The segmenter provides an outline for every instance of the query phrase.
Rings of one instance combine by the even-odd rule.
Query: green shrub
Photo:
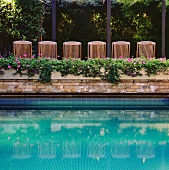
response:
[[[4,74],[5,70],[14,69],[15,71],[14,76],[15,74],[26,75],[29,77],[36,75],[34,74],[39,74],[39,81],[43,83],[48,83],[51,81],[51,77],[52,71],[60,72],[62,76],[66,76],[69,74],[76,75],[74,76],[82,75],[85,77],[99,77],[102,79],[112,83],[113,84],[118,83],[121,75],[127,75],[133,77],[142,76],[142,71],[143,69],[148,76],[159,74],[162,71],[168,74],[167,70],[169,67],[169,61],[163,58],[157,59],[147,59],[143,57],[134,59],[130,58],[124,59],[109,59],[111,58],[105,59],[90,59],[86,60],[74,59],[52,60],[48,58],[36,58],[32,57],[31,59],[19,58],[15,58],[12,54],[7,58],[0,57],[0,68],[1,70],[0,75]]]

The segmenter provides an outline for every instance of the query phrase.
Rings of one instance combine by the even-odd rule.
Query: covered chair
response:
[[[40,41],[42,42],[38,42],[38,53],[40,57],[44,57],[57,58],[57,43],[52,41]]]
[[[64,42],[63,45],[63,57],[68,58],[81,58],[81,47],[82,49],[81,44],[81,42],[73,41],[67,41],[69,42]]]
[[[122,41],[115,41],[117,42],[112,42],[112,57],[115,58],[120,58],[118,57],[126,58],[130,58],[130,42]]]
[[[93,42],[88,42],[88,57],[91,58],[102,58],[106,57],[106,42],[100,41],[91,41]]]
[[[30,58],[32,55],[32,42],[28,41],[24,41],[20,40],[22,41],[14,41],[13,44],[13,52],[15,57],[26,58]]]
[[[154,58],[155,56],[156,47],[156,43],[151,41],[140,41],[142,42],[137,42],[137,46],[136,57],[140,57],[143,56],[147,58]]]

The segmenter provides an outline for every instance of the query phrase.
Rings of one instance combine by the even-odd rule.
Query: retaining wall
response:
[[[51,83],[43,84],[39,82],[38,81],[38,77],[39,75],[29,78],[27,76],[23,76],[17,75],[13,76],[12,73],[15,71],[11,70],[7,70],[4,75],[0,75],[0,93],[56,93],[84,93],[88,94],[93,93],[105,93],[107,94],[112,93],[116,94],[117,93],[125,94],[126,93],[131,93],[135,94],[140,93],[158,93],[169,93],[169,75],[162,75],[164,74],[149,77],[145,75],[138,77],[131,77],[124,75],[121,76],[121,80],[116,84],[114,85],[105,81],[104,81],[97,77],[98,78],[88,78],[81,76],[75,76],[69,75],[65,77],[61,77],[60,73],[56,72],[52,73],[52,79]]]

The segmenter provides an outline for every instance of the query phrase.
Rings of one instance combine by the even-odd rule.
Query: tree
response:
[[[28,40],[34,42],[36,42],[38,37],[38,33],[42,31],[39,25],[39,20],[43,19],[44,11],[44,5],[43,1],[37,0],[32,0],[26,1],[28,0],[14,0],[8,1],[2,0],[4,1],[0,1],[0,54],[6,56],[7,52],[12,50],[12,42],[16,40]]]

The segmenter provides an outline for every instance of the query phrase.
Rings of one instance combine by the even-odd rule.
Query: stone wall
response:
[[[11,93],[108,93],[122,93],[120,94],[129,93],[169,93],[169,80],[147,79],[133,79],[129,78],[131,79],[121,79],[119,83],[115,85],[99,79],[55,79],[51,81],[53,82],[46,84],[42,84],[35,79],[6,79],[0,80],[0,93],[6,93],[4,94]]]

